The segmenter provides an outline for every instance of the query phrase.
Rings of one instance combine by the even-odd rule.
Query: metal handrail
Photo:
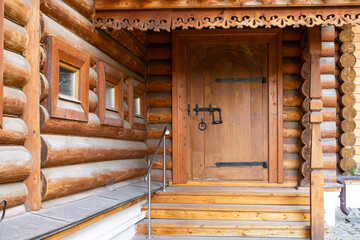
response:
[[[2,216],[0,218],[0,222],[3,221],[3,220],[5,216],[6,208],[7,204],[6,200],[2,200],[1,202],[0,200],[0,206],[3,202],[4,204],[3,211],[2,212]]]
[[[166,190],[166,166],[165,162],[166,146],[165,137],[168,133],[167,127],[165,127],[163,131],[162,135],[159,141],[154,155],[153,156],[149,166],[146,174],[144,178],[145,182],[147,181],[148,183],[148,233],[147,237],[152,239],[151,230],[151,174],[150,172],[152,168],[154,161],[156,158],[162,142],[163,142],[163,192],[167,191]]]

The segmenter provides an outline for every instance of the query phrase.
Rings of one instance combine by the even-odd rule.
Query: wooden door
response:
[[[190,106],[190,122],[189,126],[190,144],[189,154],[192,164],[192,179],[211,180],[268,180],[268,171],[263,165],[227,166],[216,166],[229,163],[236,165],[240,162],[248,164],[256,162],[268,162],[268,92],[267,69],[267,43],[238,43],[236,44],[192,44],[187,47],[187,60],[188,102]],[[223,124],[212,124],[212,116],[207,112],[194,112],[197,103],[199,108],[209,108],[209,104],[215,108],[221,108]],[[203,118],[207,125],[207,130],[199,131],[198,125]],[[215,111],[215,119],[218,115]]]

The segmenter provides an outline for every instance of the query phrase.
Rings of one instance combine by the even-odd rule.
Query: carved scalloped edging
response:
[[[301,187],[310,186],[310,174],[311,144],[311,132],[312,134],[310,119],[311,112],[310,111],[310,63],[311,60],[310,57],[309,49],[306,43],[303,49],[302,53],[301,58],[303,62],[300,73],[300,76],[303,81],[300,91],[304,99],[301,105],[302,110],[304,114],[303,115],[300,120],[300,123],[303,129],[300,137],[300,141],[302,145],[300,152],[300,156],[303,162],[301,163],[300,168],[301,177],[299,181],[299,186]],[[305,32],[302,37],[302,42],[307,43],[307,32]]]
[[[213,29],[218,27],[225,28],[241,28],[248,27],[252,28],[265,27],[265,28],[278,27],[283,28],[289,26],[297,27],[302,26],[312,27],[318,25],[324,26],[333,25],[340,27],[346,24],[356,25],[360,25],[360,13],[350,8],[325,8],[321,9],[307,8],[297,8],[293,9],[287,8],[277,9],[260,9],[256,10],[244,9],[232,10],[228,9],[203,11],[199,10],[190,10],[147,11],[135,11],[131,12],[127,11],[101,12],[97,13],[93,19],[93,23],[96,27],[117,29],[122,28],[130,30],[134,29],[159,31],[164,30],[169,31],[176,28],[185,29],[193,28],[194,29],[201,29],[206,28]]]
[[[342,107],[340,114],[342,120],[340,127],[342,133],[339,138],[339,142],[343,147],[340,151],[341,158],[339,162],[339,168],[343,171],[342,176],[354,176],[353,170],[356,168],[356,163],[354,159],[355,151],[354,146],[356,138],[354,132],[356,125],[354,119],[356,112],[354,105],[356,101],[354,95],[355,87],[348,87],[355,81],[356,73],[353,67],[356,65],[356,59],[354,55],[355,49],[355,45],[352,43],[354,38],[354,33],[352,30],[350,25],[345,25],[339,35],[339,42],[342,43],[340,50],[342,54],[339,60],[339,67],[342,68],[339,79],[343,83],[340,87],[342,95],[339,101]]]

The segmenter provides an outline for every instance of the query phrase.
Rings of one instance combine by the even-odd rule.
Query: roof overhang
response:
[[[93,22],[96,27],[118,29],[122,28],[130,30],[134,29],[159,31],[162,30],[180,29],[229,28],[241,28],[248,27],[252,28],[265,27],[265,28],[278,27],[283,28],[288,26],[297,27],[301,26],[312,27],[318,25],[323,26],[334,25],[340,27],[346,24],[355,25],[360,25],[360,7],[358,3],[353,6],[346,5],[344,6],[296,6],[288,7],[290,6],[252,7],[222,8],[202,8],[194,9],[187,8],[165,9],[161,8],[155,9],[138,9],[98,10],[93,18]]]

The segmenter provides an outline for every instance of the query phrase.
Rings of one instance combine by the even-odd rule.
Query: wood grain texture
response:
[[[26,48],[28,44],[29,40],[29,36],[27,31],[21,26],[7,19],[4,19],[4,47],[6,48],[14,51],[21,54]]]
[[[146,171],[147,167],[146,161],[143,159],[127,159],[123,160],[119,160],[103,162],[83,164],[50,168],[41,169],[42,195],[42,200],[44,201],[72,194],[104,185],[110,181],[115,182],[123,181],[144,175]]]
[[[25,179],[30,175],[32,168],[33,163],[31,154],[22,146],[0,146],[0,162],[1,166],[0,175],[0,183],[4,183],[15,182],[21,181]]]
[[[25,141],[28,135],[28,129],[25,123],[22,119],[18,118],[3,117],[3,124],[1,129],[0,130],[0,144],[9,144],[20,145],[24,144]]]
[[[21,205],[25,203],[26,199],[28,196],[28,190],[25,184],[21,182],[16,182],[18,183],[8,183],[0,184],[0,199],[5,199],[7,202],[7,207],[9,208]],[[3,206],[2,204],[1,208],[1,210]]]
[[[5,12],[5,16],[10,19],[18,23],[22,26],[25,26],[29,19],[32,13],[31,12],[32,8],[31,7],[31,1],[29,0],[4,0],[5,6],[4,5]]]
[[[29,62],[22,56],[18,54],[11,52],[7,50],[4,50],[4,73],[3,78],[4,84],[11,86],[18,87],[22,87],[28,82],[30,78],[31,70]]]

